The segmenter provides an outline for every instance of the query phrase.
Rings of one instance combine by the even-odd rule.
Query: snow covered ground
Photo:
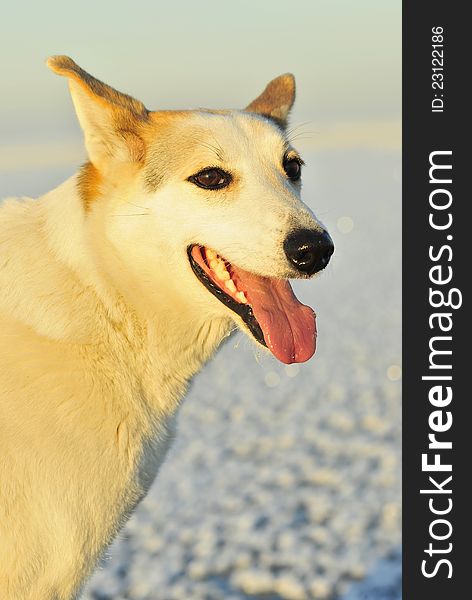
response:
[[[294,285],[300,299],[314,307],[318,315],[319,345],[316,357],[306,364],[287,367],[260,353],[240,334],[230,340],[196,379],[180,412],[178,437],[152,489],[110,549],[83,595],[84,600],[239,600],[255,598],[270,600],[397,600],[401,597],[400,512],[400,358],[400,243],[400,156],[396,153],[345,150],[320,154],[304,152],[306,167],[304,198],[331,232],[337,248],[329,269],[319,279]]]

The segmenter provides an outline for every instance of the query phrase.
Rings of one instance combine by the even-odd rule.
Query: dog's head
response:
[[[79,175],[79,189],[88,218],[99,220],[109,242],[144,293],[161,301],[164,288],[169,298],[187,301],[206,318],[228,317],[285,363],[306,361],[314,353],[316,342],[315,316],[312,310],[298,302],[287,279],[310,277],[325,268],[333,252],[333,244],[326,230],[300,199],[302,159],[289,142],[285,132],[288,115],[295,98],[294,76],[286,74],[271,81],[261,95],[242,110],[148,111],[141,102],[114,90],[86,73],[68,57],[52,57],[47,64],[56,72],[68,77],[73,100],[84,133],[89,160]]]

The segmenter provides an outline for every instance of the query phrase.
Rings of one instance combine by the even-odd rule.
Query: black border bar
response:
[[[403,386],[403,482],[404,514],[403,600],[452,600],[472,597],[468,580],[472,575],[471,553],[469,539],[472,535],[471,519],[466,512],[472,501],[471,484],[472,430],[467,408],[472,401],[468,376],[472,371],[470,339],[472,333],[468,287],[472,272],[471,264],[472,220],[468,215],[471,202],[472,170],[466,140],[472,133],[469,95],[471,67],[471,26],[465,15],[466,4],[434,0],[427,2],[403,2],[403,9]]]

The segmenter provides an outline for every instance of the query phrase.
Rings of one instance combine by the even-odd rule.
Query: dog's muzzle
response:
[[[325,231],[320,231],[305,229],[295,231],[288,236],[284,243],[284,248],[285,254],[289,262],[297,271],[306,275],[310,276],[322,270],[327,266],[334,251],[334,244],[329,234]]]

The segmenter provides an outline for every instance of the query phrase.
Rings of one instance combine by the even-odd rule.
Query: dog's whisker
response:
[[[317,134],[319,132],[312,132],[310,133],[301,133],[297,134],[291,138],[290,142],[293,144],[301,140],[310,140],[314,138]]]
[[[221,145],[218,141],[212,131],[212,137],[215,142],[216,143],[218,148],[221,155],[221,159],[222,159],[224,152],[224,151]]]
[[[289,143],[293,143],[296,140],[304,139],[303,136],[310,136],[315,135],[320,132],[313,130],[307,130],[302,128],[312,123],[313,122],[306,122],[287,130],[286,134],[286,138]]]
[[[301,137],[302,136],[311,136],[319,134],[320,132],[315,130],[311,130],[309,131],[303,131],[295,133],[292,137],[291,135],[291,139],[297,139]]]
[[[115,217],[119,217],[138,216],[149,216],[149,212],[144,212],[146,213],[137,213],[119,214],[115,214],[109,216]]]
[[[212,136],[217,146],[214,145],[207,141],[202,139],[201,137],[194,134],[191,139],[192,139],[200,145],[206,148],[216,155],[220,161],[223,161],[223,156],[224,152],[221,146],[212,134]]]
[[[286,135],[290,136],[291,134],[299,129],[308,125],[310,125],[314,122],[312,121],[305,121],[287,129],[286,134]]]
[[[129,201],[127,201],[126,204],[130,204],[129,205],[134,207],[145,211],[149,211],[149,209],[148,207],[144,207],[136,204]]]

